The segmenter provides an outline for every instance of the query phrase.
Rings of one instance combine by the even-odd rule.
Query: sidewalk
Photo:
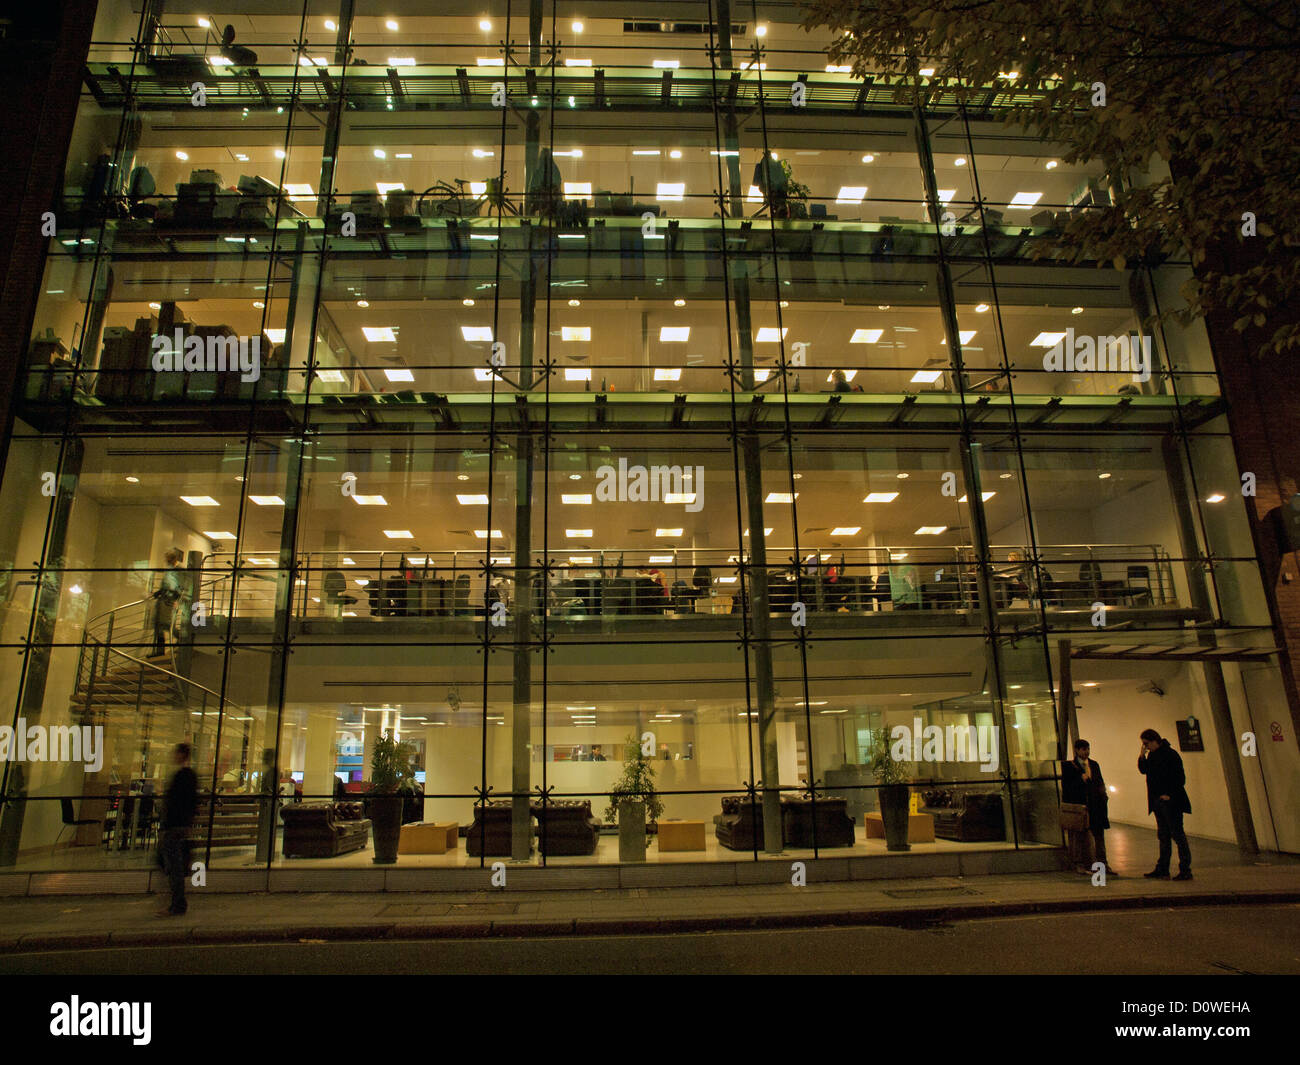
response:
[[[204,894],[202,888],[189,890],[189,912],[183,917],[156,918],[165,896],[51,896],[0,899],[0,954],[121,947],[310,940],[409,939],[677,933],[695,931],[875,924],[909,926],[994,916],[1179,906],[1300,902],[1300,862],[1275,858],[1252,865],[1219,866],[1197,871],[1193,882],[1149,881],[1136,872],[1095,888],[1087,876],[1062,872],[952,878],[928,878],[719,888],[648,888],[607,890],[345,893]]]

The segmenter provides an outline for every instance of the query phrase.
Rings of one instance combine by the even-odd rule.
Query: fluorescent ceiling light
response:
[[[680,381],[682,370],[679,368],[656,368],[654,372],[654,381]]]
[[[485,529],[480,530],[476,529],[474,532],[474,536],[479,539],[489,539],[489,532]],[[502,530],[492,529],[490,535],[494,539],[503,538]]]
[[[475,379],[482,382],[490,381],[499,376],[495,369],[475,369],[474,372]]]
[[[261,506],[284,506],[284,502],[283,498],[277,495],[250,495],[249,498],[254,504]]]
[[[342,370],[336,369],[317,369],[316,372],[317,379],[323,383],[346,383],[346,377]]]
[[[1223,494],[1215,493],[1205,499],[1207,503],[1216,504],[1224,501],[1226,497]]]
[[[675,562],[675,555],[651,555],[648,559],[649,562],[653,564],[671,564]]]
[[[459,504],[464,505],[488,505],[489,501],[489,497],[485,494],[457,494],[456,498]]]
[[[858,371],[854,368],[849,370],[843,371],[846,381],[853,381]],[[834,379],[833,373],[828,375],[826,379],[827,383],[831,383]],[[800,474],[795,474],[796,480],[803,475]]]
[[[719,157],[738,157],[740,153],[738,150],[710,150],[711,155]]]
[[[924,68],[920,68],[918,72],[920,76],[927,77],[933,76],[935,72],[935,68],[931,67],[926,67]]]
[[[387,194],[393,191],[403,191],[405,187],[403,182],[376,182],[376,188],[382,198],[386,198]]]
[[[383,495],[363,495],[359,494],[352,497],[356,504],[366,506],[388,506],[387,501]],[[354,564],[347,561],[345,564]]]
[[[245,560],[250,564],[260,566],[269,566],[275,564],[275,560],[267,557],[250,557]]]
[[[835,536],[850,536],[858,534],[862,529],[859,525],[854,527],[836,527],[832,529],[830,535]]]
[[[959,335],[960,343],[965,344],[969,342],[976,334],[976,331],[973,330],[969,331],[959,331]],[[946,344],[946,337],[941,339],[941,344]]]
[[[481,67],[504,66],[504,58],[500,57],[477,57],[476,62],[477,66]]]
[[[756,68],[761,71],[765,71],[767,68],[767,64],[762,62],[755,64],[751,61],[742,62],[740,69],[743,71]]]
[[[657,184],[656,199],[665,202],[680,202],[684,199],[685,183],[669,183],[661,182]]]
[[[1027,192],[1017,192],[1007,206],[1010,209],[1027,209],[1034,206],[1041,198],[1043,194],[1042,192],[1031,193]]]
[[[563,188],[565,197],[570,199],[577,198],[590,198],[592,194],[592,182],[563,182]],[[558,155],[561,153],[554,153]]]
[[[266,328],[263,331],[271,342],[275,344],[280,344],[284,343],[287,333],[286,329]]]
[[[908,552],[902,552],[898,553],[890,553],[890,561],[900,561],[905,560],[908,556]]]
[[[915,531],[914,535],[937,535],[941,534],[947,530],[947,526],[922,526]]]
[[[864,503],[888,503],[897,498],[900,492],[871,492],[863,500]]]
[[[386,538],[393,539],[414,539],[413,533],[409,530],[386,530],[382,530]]]
[[[883,334],[883,329],[866,329],[858,328],[852,335],[850,339],[850,343],[877,343]]]
[[[291,200],[300,200],[314,197],[314,191],[310,183],[285,183],[282,187],[289,196]]]
[[[657,149],[653,150],[632,150],[632,156],[654,156],[656,157],[661,155],[661,151]]]
[[[592,67],[592,59],[566,59],[565,62],[566,67]]]
[[[681,528],[657,528],[655,531],[655,537],[679,537],[683,535],[684,530]]]
[[[363,327],[362,331],[367,341],[376,342],[396,342],[396,336],[392,327]]]
[[[394,67],[401,66],[412,66],[416,65],[416,60],[412,57],[388,57],[387,64]]]
[[[204,531],[202,535],[211,540],[236,540],[235,534],[227,531]]]
[[[553,152],[553,156],[557,158],[563,157],[576,158],[583,158],[583,150],[579,148],[567,150],[557,150]]]
[[[981,492],[982,501],[986,501],[994,496],[997,493],[994,491]],[[960,503],[964,503],[968,502],[968,496],[965,494],[957,500]]]
[[[695,502],[696,497],[696,493],[665,493],[663,497],[663,502],[670,504],[690,504]]]
[[[1039,333],[1034,339],[1030,341],[1030,346],[1050,348],[1060,343],[1067,334],[1064,332],[1049,332],[1045,331]]]
[[[661,342],[665,343],[672,342],[689,342],[690,327],[661,327],[659,338]]]
[[[773,527],[766,527],[764,530],[764,536],[770,536],[773,531],[774,531]],[[745,536],[750,536],[750,530],[746,529],[743,534]]]
[[[564,373],[564,379],[567,381],[590,381],[592,377],[592,373],[590,368],[566,367]]]
[[[860,204],[865,198],[868,190],[867,187],[857,186],[842,186],[839,190],[836,201],[837,204]]]
[[[494,151],[478,149],[472,149],[472,156],[475,158],[491,158],[495,155]]]
[[[830,73],[843,73],[847,74],[852,72],[852,65],[827,65],[825,68],[825,72]]]
[[[470,187],[471,195],[476,196],[483,196],[486,192],[487,186],[486,182],[478,182],[470,181]]]
[[[568,342],[590,342],[591,338],[591,326],[563,326],[561,330],[562,340]]]
[[[678,69],[680,65],[680,60],[662,60],[656,59],[652,61],[654,69]]]
[[[215,67],[233,66],[233,60],[227,57],[221,56],[208,57],[207,62]]]
[[[588,493],[586,494],[562,494],[562,503],[569,505],[591,505],[593,497]]]
[[[464,339],[471,342],[484,341],[490,342],[493,339],[491,327],[462,326],[461,331]]]
[[[762,192],[756,185],[749,185],[746,195],[745,202],[752,204],[758,204],[763,202]]]
[[[767,368],[756,368],[754,371],[754,378],[756,383],[764,383],[771,375],[771,369]]]
[[[568,560],[571,564],[586,565],[590,565],[594,563],[594,556],[569,556]]]
[[[910,380],[910,383],[925,384],[932,384],[938,381],[942,378],[944,371],[940,370],[918,370]]]
[[[791,504],[799,493],[774,492],[769,493],[765,499],[765,503],[786,504]]]
[[[181,496],[181,500],[194,507],[215,507],[220,505],[215,499],[210,496],[202,495],[204,496]]]
[[[574,538],[585,539],[593,537],[593,529],[566,529],[565,534],[566,538]]]
[[[755,339],[755,343],[775,343],[784,338],[788,332],[788,328],[781,328],[778,335],[778,330],[774,327],[762,327],[757,332]]]

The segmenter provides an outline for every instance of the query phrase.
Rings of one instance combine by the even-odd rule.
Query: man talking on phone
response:
[[[1185,787],[1185,773],[1180,755],[1153,729],[1147,729],[1140,734],[1142,749],[1138,762],[1138,771],[1146,776],[1149,810],[1156,818],[1159,846],[1159,855],[1156,868],[1143,876],[1156,879],[1170,879],[1171,840],[1177,844],[1179,856],[1179,873],[1171,879],[1187,882],[1192,879],[1190,850],[1183,826],[1183,815],[1192,813]]]

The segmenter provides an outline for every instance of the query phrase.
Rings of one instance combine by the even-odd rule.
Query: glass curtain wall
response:
[[[308,2],[294,14],[167,4],[160,21],[103,17],[93,46],[31,340],[31,361],[4,479],[3,703],[14,724],[84,739],[82,757],[6,763],[0,864],[33,869],[146,868],[172,745],[191,741],[202,786],[198,851],[215,867],[368,866],[373,853],[372,755],[385,734],[410,744],[401,863],[475,867],[497,856],[559,865],[637,859],[612,822],[647,817],[650,861],[888,854],[884,814],[901,802],[915,853],[1059,848],[1056,767],[1064,740],[1058,675],[1071,641],[1154,643],[1208,622],[1249,637],[1269,620],[1241,513],[1206,340],[1143,325],[1187,265],[1118,271],[1041,255],[1071,215],[1108,202],[1100,174],[1058,164],[1060,148],[1009,135],[1000,122],[1015,86],[994,86],[979,109],[943,98],[918,109],[826,62],[826,40],[759,19],[751,5],[673,4],[675,23],[579,15],[559,4],[488,3],[472,14]],[[654,780],[649,814],[613,802],[623,779]]]

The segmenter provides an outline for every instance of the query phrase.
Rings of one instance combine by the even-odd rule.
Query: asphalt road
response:
[[[234,974],[561,974],[988,974],[1300,974],[1300,904],[1259,906],[1236,906],[993,918],[917,928],[855,927],[671,935],[269,944],[138,948],[0,956],[0,973],[53,975]]]

